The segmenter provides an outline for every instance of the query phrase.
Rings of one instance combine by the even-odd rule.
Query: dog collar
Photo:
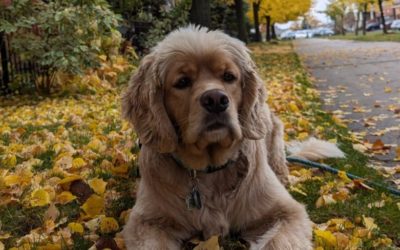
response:
[[[205,173],[208,174],[216,172],[224,169],[232,165],[235,161],[231,160],[227,160],[229,161],[223,165],[219,166],[215,166],[211,165],[207,166],[205,169],[201,170],[195,170],[186,165],[180,158],[173,154],[170,154],[172,158],[179,167],[186,169],[189,171],[189,175],[191,179],[191,190],[185,199],[188,210],[199,209],[201,209],[202,205],[201,197],[200,192],[198,187],[198,183],[199,181],[197,177],[197,172]]]
[[[224,169],[228,167],[233,163],[236,161],[230,160],[228,160],[227,163],[224,164],[219,166],[209,165],[204,169],[199,170],[195,170],[187,165],[178,157],[175,154],[171,154],[172,159],[174,160],[177,165],[190,171],[192,176],[194,173],[192,172],[199,172],[208,174],[216,172]]]

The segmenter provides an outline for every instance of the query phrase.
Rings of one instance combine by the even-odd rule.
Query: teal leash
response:
[[[334,174],[338,174],[339,170],[327,165],[295,157],[290,157],[290,156],[286,158],[287,161],[291,163],[295,163],[303,166],[309,168],[317,168]],[[400,196],[400,190],[395,189],[379,183],[373,182],[368,180],[364,180],[363,182],[368,185],[375,187],[381,188],[386,190],[392,194],[398,196]],[[348,178],[353,179],[351,180],[358,179],[364,179],[364,178],[345,172]]]

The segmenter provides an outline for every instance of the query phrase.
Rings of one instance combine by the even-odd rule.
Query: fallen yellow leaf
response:
[[[42,189],[37,189],[32,192],[30,202],[31,206],[35,207],[38,206],[44,206],[50,203],[50,196],[48,192],[46,190]]]
[[[316,238],[317,242],[318,242],[322,245],[326,245],[331,247],[335,247],[337,244],[337,240],[335,236],[330,231],[326,231],[318,229],[314,229],[314,234]]]
[[[13,175],[9,175],[5,177],[4,178],[4,184],[9,187],[20,183],[21,177],[19,175],[11,174]]]
[[[57,195],[55,199],[57,203],[64,204],[66,204],[76,199],[77,197],[72,194],[71,192],[67,191],[63,191],[63,192],[58,195]]]
[[[334,232],[334,237],[335,236],[337,241],[337,245],[338,249],[347,249],[345,248],[349,245],[350,241],[349,237],[345,234],[340,232],[336,232],[335,234]]]
[[[193,250],[220,250],[219,242],[218,240],[218,236],[212,236],[212,237],[208,239],[208,240],[204,242],[200,242]]]
[[[7,239],[11,237],[11,234],[7,233],[5,234],[0,234],[0,239]]]
[[[58,167],[62,169],[68,169],[72,167],[73,158],[72,157],[69,153],[62,153],[57,159],[54,165],[54,167]]]
[[[77,169],[84,167],[87,163],[83,160],[85,159],[79,158],[75,158],[74,160],[73,158],[72,164],[72,168]]]
[[[107,182],[103,181],[104,180],[97,178],[95,178],[88,181],[89,185],[96,193],[100,195],[104,193],[106,188]]]
[[[319,207],[327,205],[336,203],[336,201],[332,196],[332,194],[326,194],[328,195],[324,195],[320,196],[316,202],[316,207],[319,208]]]
[[[375,248],[379,248],[379,249],[383,247],[387,247],[391,246],[392,242],[392,240],[391,239],[387,237],[382,237],[384,238],[379,238],[373,241],[373,247]]]
[[[370,217],[365,217],[363,214],[363,223],[366,228],[370,231],[375,230],[373,229],[378,229],[378,226],[374,223],[374,219]]]
[[[81,225],[83,224],[72,222],[68,224],[68,228],[72,231],[70,232],[81,234],[83,234],[84,230],[83,226]]]
[[[400,161],[400,146],[397,146],[395,150],[395,155],[396,153],[395,159],[396,161]]]
[[[72,182],[76,180],[81,180],[82,178],[81,176],[77,175],[70,175],[72,176],[68,176],[58,182],[58,184],[66,184]]]
[[[93,150],[93,151],[100,152],[104,151],[106,148],[106,147],[99,139],[95,138],[93,139],[89,142],[87,146],[89,146],[87,147]]]
[[[294,101],[292,101],[289,103],[289,107],[291,111],[295,113],[299,113],[300,111],[298,107]]]
[[[388,87],[385,87],[384,89],[385,93],[391,93],[392,92],[392,88]]]
[[[105,218],[101,218],[100,223],[100,231],[103,233],[111,233],[117,231],[119,228],[118,222],[113,218],[111,217],[103,217]]]
[[[294,186],[290,186],[290,190],[294,192],[296,192],[304,196],[308,196],[306,195],[308,194],[299,188]]]
[[[104,209],[104,199],[101,197],[93,193],[81,207],[84,212],[85,212],[87,216],[92,217],[92,218],[103,213]]]
[[[362,153],[365,153],[368,149],[365,145],[361,144],[353,144],[353,149],[354,149]]]
[[[2,161],[2,165],[6,168],[11,168],[15,166],[16,166],[17,160],[16,155],[14,154],[9,154],[4,157]]]
[[[338,171],[338,175],[340,178],[341,179],[346,183],[349,183],[353,181],[348,177],[346,172],[344,171]]]
[[[122,174],[122,175],[127,173],[128,171],[128,165],[126,164],[124,164],[116,167],[112,167],[111,170],[113,173],[118,174]]]
[[[62,249],[62,244],[50,243],[48,243],[39,247],[38,248],[38,249],[43,250],[62,250],[63,248]],[[19,250],[21,250],[20,248]],[[25,250],[24,248],[23,250]]]
[[[297,139],[301,141],[302,140],[304,140],[309,137],[309,134],[306,132],[301,132],[297,137]]]

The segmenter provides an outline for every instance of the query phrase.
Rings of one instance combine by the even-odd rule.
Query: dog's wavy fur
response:
[[[311,223],[304,207],[292,198],[284,186],[287,182],[288,172],[285,159],[282,124],[266,105],[266,90],[246,47],[243,43],[220,32],[191,26],[172,32],[161,42],[142,60],[137,73],[133,75],[130,84],[122,98],[123,114],[134,126],[143,145],[139,159],[141,178],[137,194],[137,199],[123,232],[127,249],[180,249],[183,242],[195,236],[200,236],[206,239],[214,235],[226,236],[231,232],[236,232],[251,245],[251,249],[311,249]],[[199,101],[200,95],[209,89],[218,89],[227,94],[230,103],[225,116],[226,128],[211,132],[207,130],[205,123],[207,116]],[[188,210],[185,200],[193,185],[187,170],[181,166],[172,158],[171,153],[183,161],[186,166],[199,170],[209,165],[223,165],[229,160],[234,162],[232,166],[211,174],[198,172],[197,181],[203,205],[200,209]],[[187,75],[193,80],[190,87],[178,89],[174,85],[181,75]],[[232,82],[227,83],[219,77],[227,70],[235,76]]]

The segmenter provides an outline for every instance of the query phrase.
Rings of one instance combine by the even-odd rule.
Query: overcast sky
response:
[[[329,0],[314,0],[314,5],[312,9],[313,14],[322,22],[327,23],[325,22],[329,22],[329,18],[324,14],[322,13],[318,13],[325,10],[327,5],[329,2]]]

